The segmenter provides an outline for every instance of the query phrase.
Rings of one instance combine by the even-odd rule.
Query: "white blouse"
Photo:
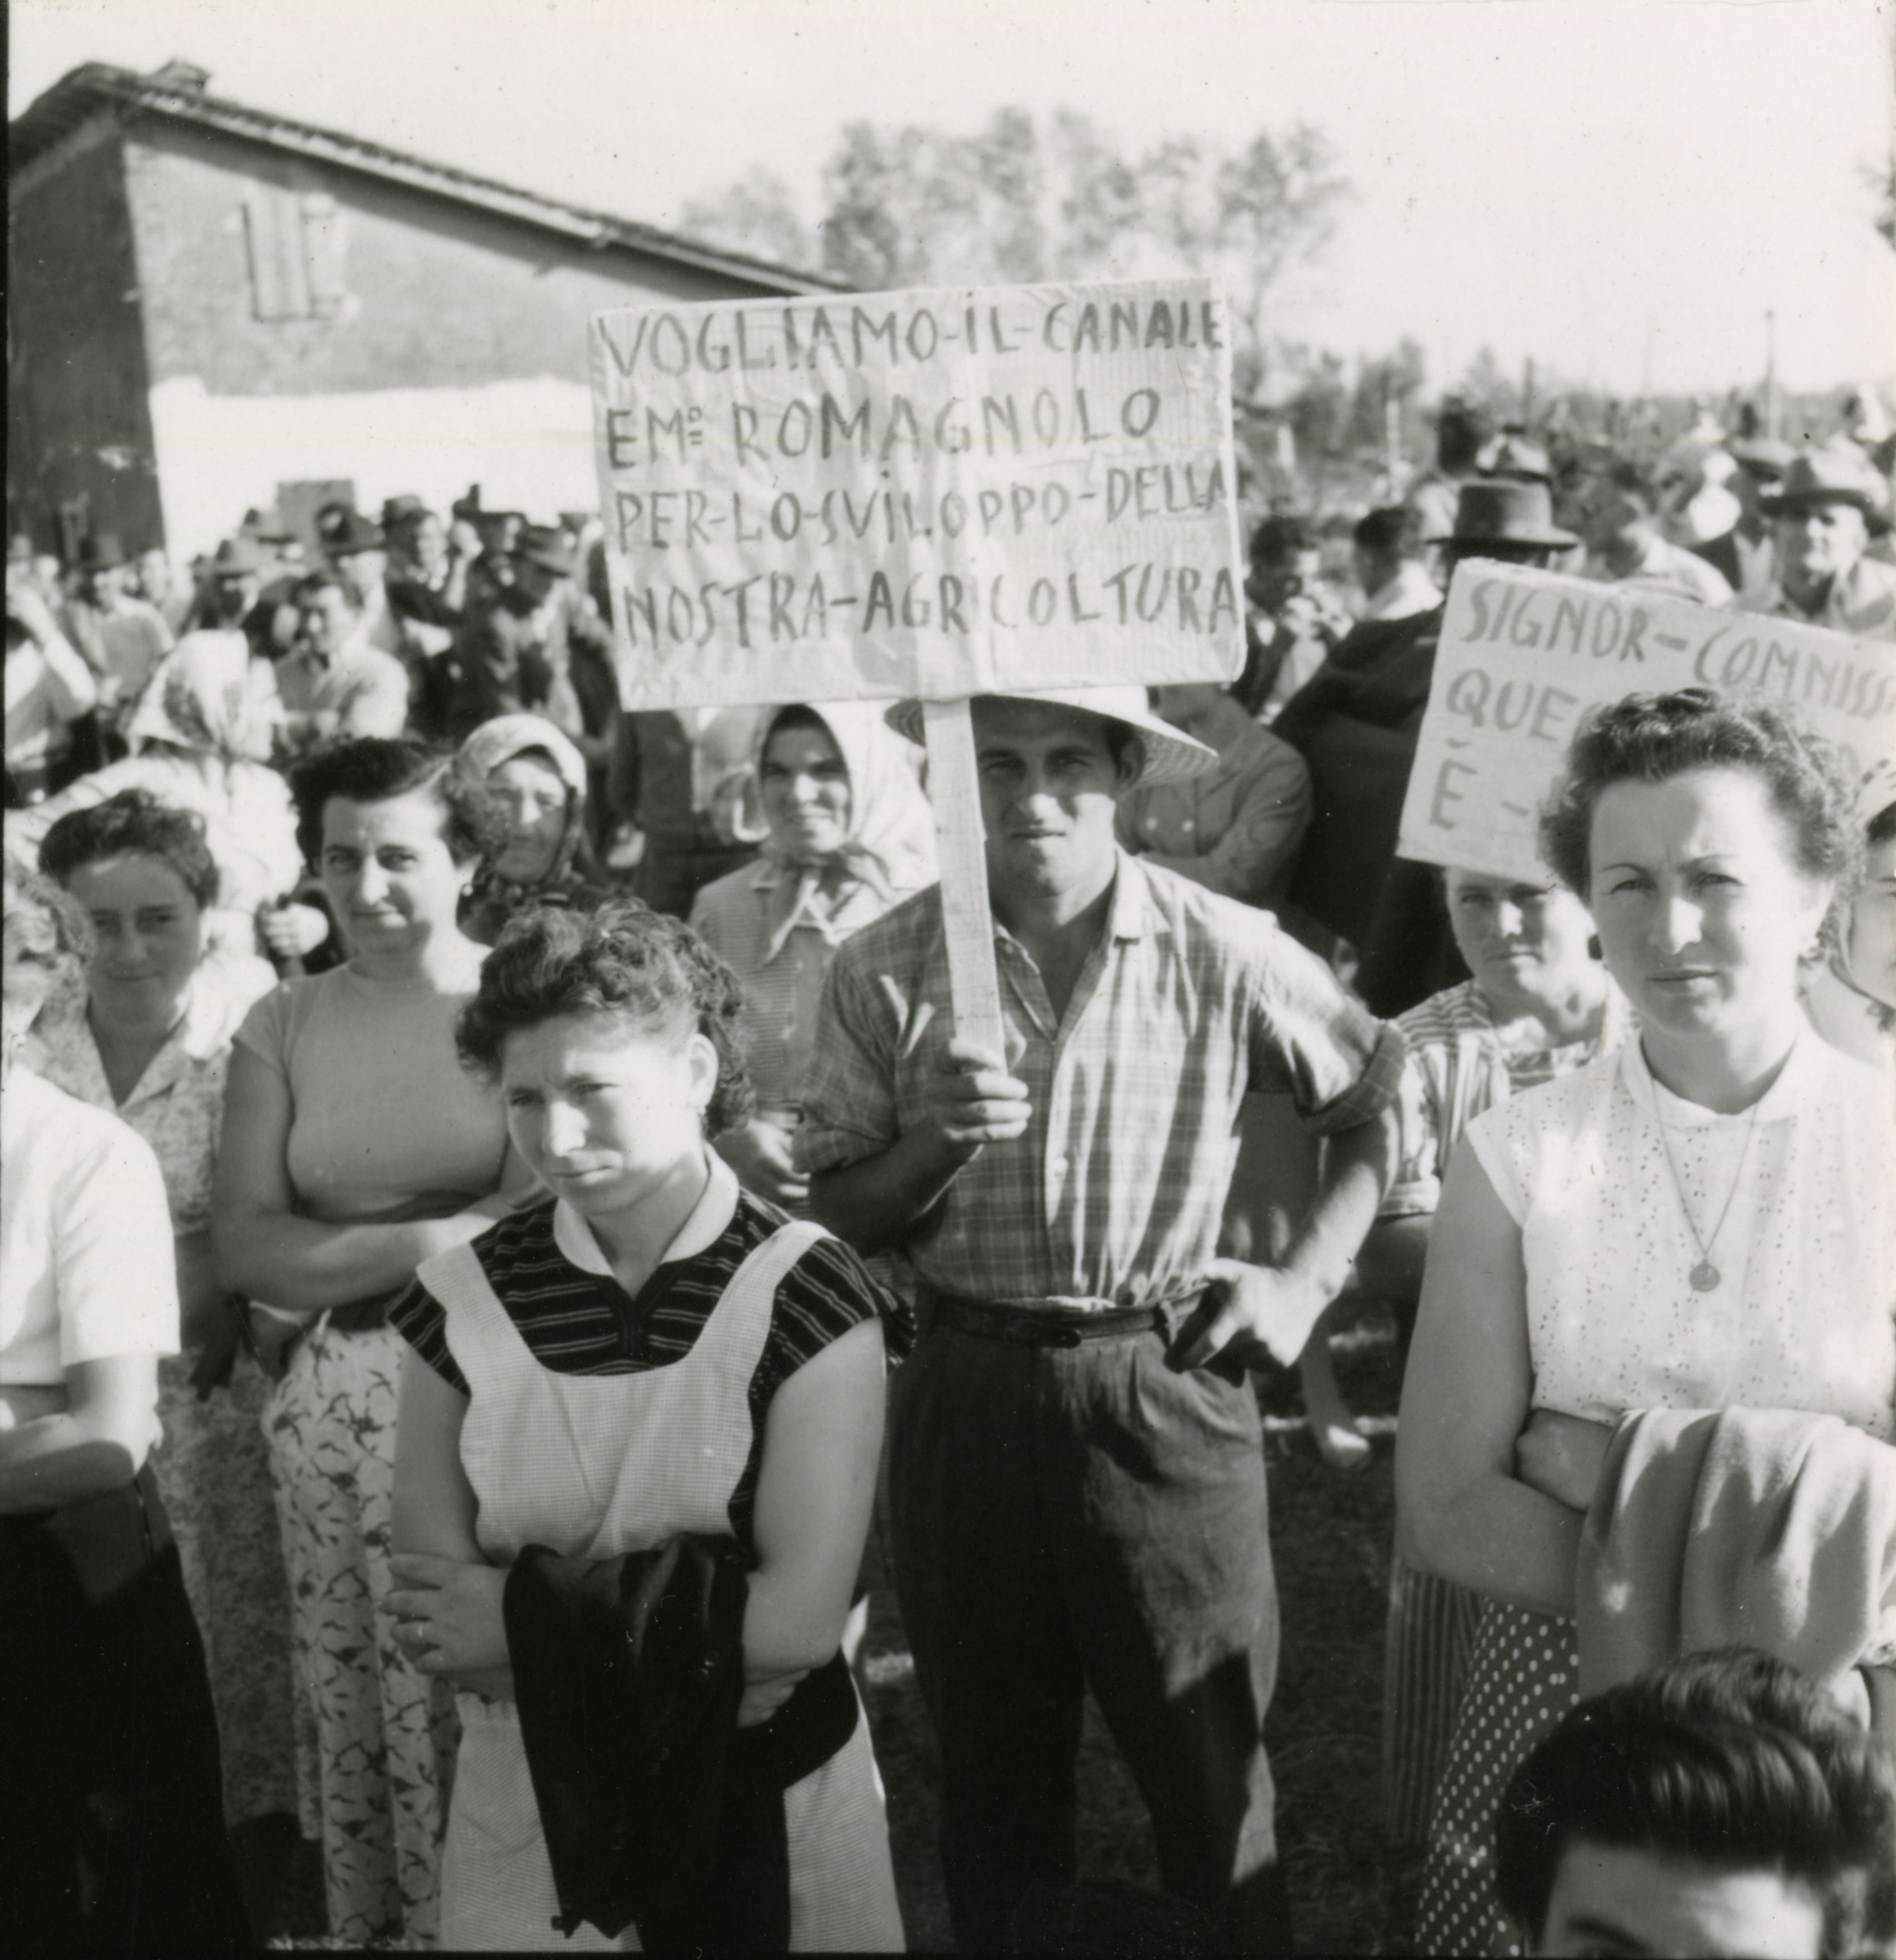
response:
[[[1608,1423],[1634,1409],[1787,1408],[1834,1414],[1887,1440],[1896,1392],[1896,1127],[1883,1078],[1804,1032],[1770,1091],[1749,1112],[1723,1116],[1675,1097],[1653,1079],[1638,1042],[1478,1116],[1467,1134],[1499,1196],[1523,1232],[1534,1405]],[[1689,1276],[1702,1256],[1683,1206],[1688,1204],[1720,1278],[1711,1290],[1695,1290]]]
[[[0,1098],[0,1384],[60,1385],[67,1366],[131,1354],[179,1352],[179,1310],[172,1229],[161,1176],[150,1148],[118,1118],[83,1104],[16,1065]]]

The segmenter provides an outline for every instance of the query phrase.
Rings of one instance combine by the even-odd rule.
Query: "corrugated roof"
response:
[[[202,71],[176,62],[153,75],[143,75],[104,64],[89,64],[71,71],[35,100],[9,126],[8,171],[16,173],[103,111],[151,115],[230,136],[472,206],[552,232],[587,249],[629,250],[670,260],[774,292],[795,293],[842,289],[835,282],[754,257],[696,242],[642,223],[566,203],[361,139],[216,97],[204,92]]]

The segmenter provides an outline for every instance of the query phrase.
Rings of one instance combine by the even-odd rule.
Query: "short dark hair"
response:
[[[0,901],[7,917],[24,913],[38,920],[49,929],[60,984],[77,984],[95,949],[96,939],[89,918],[72,895],[50,877],[16,864],[9,858],[0,869]]]
[[[1148,751],[1144,737],[1137,728],[1110,714],[1061,702],[1046,704],[1099,723],[1122,789],[1133,782],[1144,770]],[[1033,697],[984,695],[974,697],[975,701],[1006,702]]]
[[[1541,1933],[1563,1858],[1576,1842],[1680,1858],[1723,1871],[1767,1869],[1808,1891],[1822,1907],[1825,1956],[1881,1949],[1896,1935],[1896,1775],[1873,1737],[1796,1670],[1755,1649],[1735,1647],[1691,1654],[1595,1697],[1574,1708],[1517,1769],[1503,1797],[1495,1834],[1497,1892],[1502,1906],[1534,1940]]]
[[[342,593],[346,601],[353,607],[355,602],[353,594],[336,572],[325,566],[311,571],[299,579],[292,590],[292,601],[299,611],[306,608],[324,590],[334,590]]]
[[[817,709],[807,704],[797,703],[784,706],[774,713],[767,727],[759,755],[779,733],[803,730],[821,733],[835,742],[834,731]]]
[[[1276,562],[1318,547],[1305,520],[1296,515],[1281,514],[1266,517],[1259,524],[1250,541],[1249,557],[1252,564]]]
[[[510,920],[483,963],[477,994],[459,1015],[455,1040],[464,1065],[491,1079],[498,1073],[506,1036],[560,1016],[585,1012],[611,1012],[649,1027],[694,1028],[711,1042],[717,1056],[717,1077],[705,1119],[707,1134],[715,1136],[745,1119],[755,1104],[738,1026],[742,990],[733,970],[684,922],[632,898],[611,898],[590,912],[549,906],[524,910]]]
[[[289,781],[297,814],[296,837],[306,862],[315,866],[321,859],[324,811],[330,800],[340,797],[365,805],[386,802],[419,790],[431,791],[442,808],[442,836],[456,865],[477,862],[495,843],[493,818],[479,789],[453,769],[451,757],[423,743],[405,738],[341,738],[320,748],[293,766]]]
[[[1806,875],[1836,880],[1840,901],[1848,898],[1862,856],[1862,826],[1854,811],[1852,788],[1836,752],[1789,710],[1757,695],[1727,695],[1697,685],[1664,695],[1635,694],[1591,710],[1582,719],[1571,746],[1565,773],[1542,811],[1539,828],[1543,858],[1559,877],[1584,899],[1590,881],[1590,826],[1600,795],[1609,786],[1625,780],[1658,783],[1698,768],[1732,768],[1758,775],[1792,834],[1796,861]]]
[[[1439,466],[1446,469],[1473,468],[1482,448],[1495,433],[1494,419],[1483,410],[1452,398],[1444,403],[1436,425],[1437,453]]]
[[[1419,514],[1409,506],[1389,506],[1373,509],[1356,523],[1351,533],[1354,543],[1365,551],[1407,557],[1416,556],[1420,546],[1420,520]]]
[[[1865,829],[1865,841],[1867,848],[1876,848],[1896,837],[1896,801],[1886,805],[1870,818]]]
[[[207,842],[204,820],[198,813],[164,804],[147,789],[129,787],[89,808],[70,811],[53,822],[38,847],[39,869],[64,887],[69,887],[73,873],[93,862],[129,852],[157,858],[172,869],[201,909],[213,905],[218,895],[220,875]]]

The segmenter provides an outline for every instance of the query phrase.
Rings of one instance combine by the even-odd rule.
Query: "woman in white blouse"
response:
[[[1512,1766],[1578,1696],[1572,1619],[1580,1530],[1616,1420],[1638,1409],[1787,1408],[1835,1415],[1887,1439],[1896,1381],[1896,1131],[1880,1079],[1817,1038],[1799,1007],[1800,957],[1825,935],[1856,876],[1861,835],[1836,760],[1775,706],[1694,690],[1625,699],[1584,723],[1542,828],[1546,858],[1592,909],[1607,965],[1640,1022],[1637,1041],[1476,1118],[1449,1169],[1434,1233],[1401,1412],[1398,1468],[1400,1541],[1412,1562],[1487,1595],[1455,1741],[1437,1796],[1419,1936],[1423,1951],[1490,1951],[1505,1932],[1493,1904],[1488,1824]]]
[[[84,1105],[16,1064],[17,1051],[39,1009],[56,989],[76,985],[90,938],[85,917],[66,895],[37,875],[7,870],[4,897],[4,1052],[0,1062],[0,1923],[9,1951],[223,1953],[252,1944],[223,1832],[216,1731],[200,1644],[163,1508],[146,1460],[158,1435],[158,1359],[177,1348],[178,1303],[164,1184],[150,1148],[117,1118]]]

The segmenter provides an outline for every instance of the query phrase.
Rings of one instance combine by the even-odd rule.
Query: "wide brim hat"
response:
[[[256,539],[241,532],[221,542],[205,568],[212,576],[243,577],[261,574],[266,561]]]
[[[1132,686],[1089,689],[998,691],[978,697],[1059,706],[1089,713],[1121,724],[1139,738],[1144,758],[1139,775],[1129,787],[1147,787],[1188,780],[1216,768],[1217,752],[1150,713],[1143,688]],[[894,704],[885,713],[887,726],[907,739],[919,745],[925,741],[923,703],[912,699]]]
[[[339,506],[327,506],[318,517],[318,533],[324,550],[332,561],[364,551],[383,550],[385,543],[384,533],[379,527],[350,507]]]
[[[240,532],[252,537],[262,544],[277,545],[295,541],[298,535],[284,520],[279,510],[274,506],[248,510],[239,528]]]
[[[428,507],[420,496],[414,493],[401,493],[385,499],[381,510],[381,523],[385,532],[414,522],[429,514]]]
[[[1838,503],[1855,505],[1879,532],[1890,528],[1890,485],[1868,458],[1852,445],[1837,444],[1804,451],[1795,456],[1777,486],[1759,497],[1759,508],[1771,517],[1815,505]]]
[[[577,561],[571,544],[561,532],[545,527],[532,526],[524,531],[511,555],[517,560],[538,566],[558,576],[571,577],[576,573]]]
[[[88,536],[80,545],[77,557],[78,567],[82,571],[92,572],[123,567],[129,562],[120,538],[114,532],[103,532]]]
[[[1797,455],[1792,443],[1770,437],[1740,437],[1731,440],[1725,446],[1735,462],[1760,481],[1781,478]]]
[[[1551,494],[1547,484],[1536,481],[1477,478],[1462,483],[1454,525],[1451,532],[1429,539],[1429,543],[1463,546],[1510,545],[1549,550],[1565,550],[1579,546],[1580,538],[1553,524]]]

